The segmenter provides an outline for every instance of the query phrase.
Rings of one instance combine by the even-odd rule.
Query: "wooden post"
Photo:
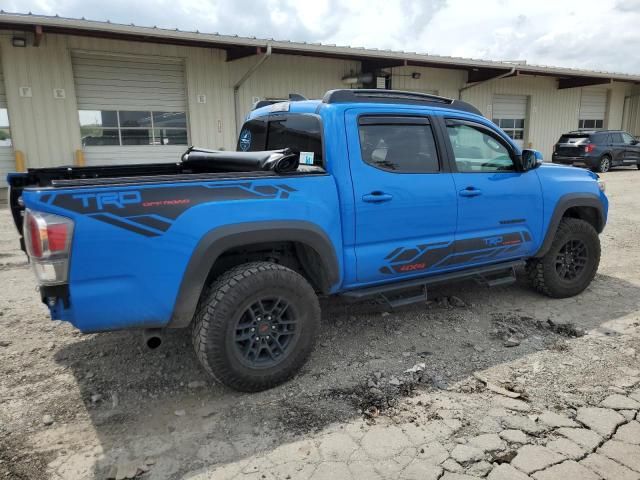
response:
[[[85,160],[84,153],[82,149],[77,149],[75,152],[74,158],[74,162],[75,166],[77,166],[81,167],[85,166]]]
[[[25,172],[26,170],[26,163],[25,156],[23,152],[19,150],[15,150],[15,167],[17,172]]]

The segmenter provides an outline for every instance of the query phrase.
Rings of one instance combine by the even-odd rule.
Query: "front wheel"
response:
[[[598,269],[601,250],[598,234],[592,225],[583,220],[572,218],[562,218],[549,251],[542,258],[530,260],[527,265],[527,274],[530,282],[537,291],[553,298],[565,298],[579,294],[591,283]]]
[[[252,392],[268,389],[286,381],[300,369],[312,351],[320,324],[320,309],[318,299],[311,285],[298,273],[281,265],[268,262],[254,262],[238,266],[226,272],[214,283],[201,302],[193,324],[192,337],[196,353],[205,370],[217,380],[236,390]]]

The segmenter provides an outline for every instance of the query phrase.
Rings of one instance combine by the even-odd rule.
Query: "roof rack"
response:
[[[379,89],[339,89],[328,91],[323,98],[323,103],[331,104],[336,103],[373,103],[404,104],[428,106],[444,107],[476,114],[482,115],[478,109],[469,103],[441,96],[416,92]]]

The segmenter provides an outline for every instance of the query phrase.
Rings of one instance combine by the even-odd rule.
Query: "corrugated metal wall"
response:
[[[8,98],[15,146],[25,152],[28,166],[52,166],[72,163],[75,151],[81,145],[72,62],[72,52],[87,52],[156,57],[169,57],[183,60],[187,87],[187,104],[191,141],[195,144],[210,148],[235,148],[235,133],[232,91],[229,85],[229,74],[223,51],[210,49],[141,43],[85,37],[45,34],[39,47],[16,48],[11,46],[10,35],[0,33],[0,46],[5,74],[7,90],[13,92]],[[20,86],[31,86],[32,98],[21,97],[17,94]],[[65,91],[65,99],[54,98],[53,91],[62,87]],[[206,98],[205,103],[198,103],[198,96]]]
[[[239,104],[242,117],[249,111],[253,104],[254,96],[261,99],[270,98],[288,98],[288,93],[298,93],[310,99],[321,98],[328,90],[347,87],[342,81],[343,76],[359,72],[360,62],[274,54],[263,63],[260,67],[241,87],[239,91]],[[229,63],[232,84],[236,83],[243,75],[257,60],[253,57],[248,57],[234,62]]]
[[[525,133],[526,142],[525,147],[530,146],[542,152],[546,160],[550,162],[553,146],[561,134],[578,128],[578,119],[580,107],[581,88],[563,89],[557,89],[557,80],[549,77],[518,76],[498,80],[479,85],[464,91],[462,99],[475,105],[489,119],[492,115],[492,98],[494,94],[527,95],[529,99],[529,109]],[[629,87],[624,84],[613,84],[609,89],[608,113],[605,122],[605,128],[620,128],[622,120],[622,112],[625,92]]]
[[[632,92],[633,93],[626,98],[626,107],[624,113],[624,119],[623,128],[636,137],[640,137],[640,93]]]
[[[12,146],[4,146],[0,145],[0,190],[6,188],[6,176],[10,171],[14,170],[14,158]],[[6,96],[2,66],[0,62],[0,108],[6,109]],[[4,192],[0,191],[0,198],[4,197]],[[0,122],[0,126],[3,126]]]
[[[390,69],[392,76],[392,89],[416,91],[426,93],[437,92],[438,95],[453,98],[458,98],[458,90],[463,87],[466,81],[466,72],[462,70],[444,69],[439,69],[420,67],[407,66],[403,67],[395,67]],[[414,72],[420,74],[420,79],[415,79],[410,76]]]
[[[0,108],[6,108],[6,96],[4,80],[4,76],[2,70],[2,66],[0,63]]]

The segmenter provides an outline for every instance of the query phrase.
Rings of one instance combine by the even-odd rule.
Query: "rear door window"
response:
[[[433,132],[431,126],[426,118],[408,117],[360,117],[359,122],[359,132],[362,160],[373,167],[395,173],[437,173],[440,169],[438,155]]]
[[[619,133],[612,133],[611,136],[613,145],[614,144],[621,144],[623,143],[623,139],[621,134]]]

